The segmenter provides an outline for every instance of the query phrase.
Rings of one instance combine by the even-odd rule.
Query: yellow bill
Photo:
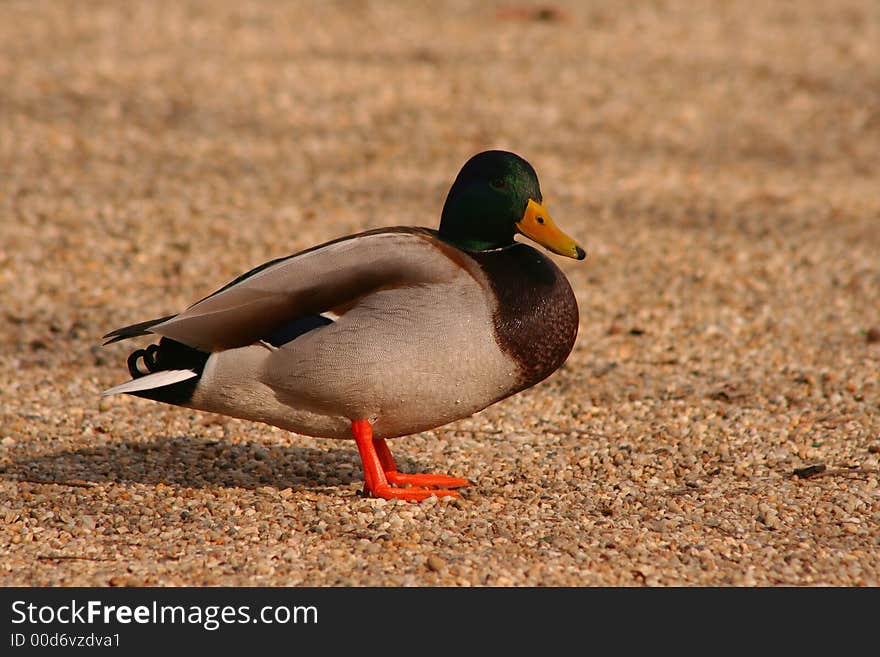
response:
[[[527,207],[521,220],[515,224],[519,232],[556,254],[580,260],[586,258],[586,252],[575,240],[564,233],[554,223],[543,205],[530,198]]]

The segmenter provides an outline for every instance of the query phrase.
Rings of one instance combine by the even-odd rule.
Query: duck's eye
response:
[[[491,186],[496,189],[505,189],[507,185],[506,181],[503,179],[495,179],[490,182]]]
[[[544,224],[545,222],[544,218],[541,216],[536,217],[537,224]]]

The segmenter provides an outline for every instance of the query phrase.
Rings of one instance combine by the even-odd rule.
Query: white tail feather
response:
[[[190,379],[199,375],[194,371],[186,369],[184,370],[169,370],[156,372],[121,384],[113,387],[102,392],[102,396],[134,392],[162,387]]]

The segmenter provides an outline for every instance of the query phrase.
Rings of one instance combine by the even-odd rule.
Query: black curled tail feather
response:
[[[199,376],[156,388],[136,391],[131,393],[136,396],[176,405],[185,405],[191,398],[210,354],[163,336],[158,344],[153,344],[143,349],[139,349],[131,353],[127,361],[129,372],[134,380],[152,373],[169,370],[192,370]]]
[[[157,355],[159,351],[159,345],[152,344],[144,349],[139,349],[131,353],[127,360],[128,369],[133,379],[136,379],[151,373],[170,368],[160,368],[157,361]],[[142,360],[146,371],[141,370],[138,366],[138,360]]]

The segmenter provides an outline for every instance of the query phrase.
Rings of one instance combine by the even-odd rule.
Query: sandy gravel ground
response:
[[[773,2],[599,2],[507,3],[25,2],[0,4],[0,585],[788,585],[877,586],[880,579],[880,5],[869,0]],[[100,390],[126,379],[124,357],[137,343],[99,347],[100,335],[118,326],[179,310],[256,264],[353,231],[397,224],[435,225],[450,181],[467,157],[489,146],[514,150],[534,163],[555,220],[589,248],[586,262],[562,261],[581,306],[580,338],[566,366],[543,384],[466,420],[392,444],[405,470],[450,472],[478,482],[462,500],[410,504],[362,498],[360,466],[353,443],[306,438],[268,427],[128,398],[100,399]]]

